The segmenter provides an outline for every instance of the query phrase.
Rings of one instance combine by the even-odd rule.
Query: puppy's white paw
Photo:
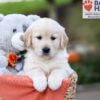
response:
[[[33,85],[36,90],[40,92],[42,92],[46,90],[47,86],[47,82],[46,78],[38,77],[37,78],[33,80]]]
[[[62,79],[58,77],[53,76],[55,77],[51,76],[49,76],[48,81],[48,85],[51,90],[56,90],[60,88],[62,84]]]

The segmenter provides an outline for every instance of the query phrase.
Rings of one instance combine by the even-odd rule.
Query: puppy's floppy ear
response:
[[[32,30],[31,29],[27,29],[23,37],[23,41],[24,41],[26,47],[30,48],[32,45]]]
[[[61,34],[60,46],[62,50],[63,49],[67,46],[68,40],[69,40],[67,35],[65,31],[65,28],[64,30]]]

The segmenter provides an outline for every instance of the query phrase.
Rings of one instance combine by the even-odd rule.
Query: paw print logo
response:
[[[91,4],[93,4],[91,0],[85,0],[85,2],[83,4],[84,9],[88,11],[90,11],[91,10],[93,5]]]

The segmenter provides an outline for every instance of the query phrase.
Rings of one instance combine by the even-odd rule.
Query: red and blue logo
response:
[[[94,11],[100,11],[100,0],[85,0],[83,3],[83,7],[86,11],[90,12],[93,8]]]

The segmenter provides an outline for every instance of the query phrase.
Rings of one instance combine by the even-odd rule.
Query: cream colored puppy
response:
[[[29,76],[33,81],[33,86],[34,84],[35,89],[41,92],[45,90],[47,86],[48,85],[50,89],[55,90],[56,90],[61,87],[62,81],[65,77],[66,78],[74,72],[70,67],[67,60],[67,55],[66,48],[68,40],[68,38],[65,32],[65,29],[55,21],[51,19],[47,18],[41,18],[33,23],[27,30],[24,36],[24,41],[27,48],[27,52],[24,66],[24,70],[25,74]]]

